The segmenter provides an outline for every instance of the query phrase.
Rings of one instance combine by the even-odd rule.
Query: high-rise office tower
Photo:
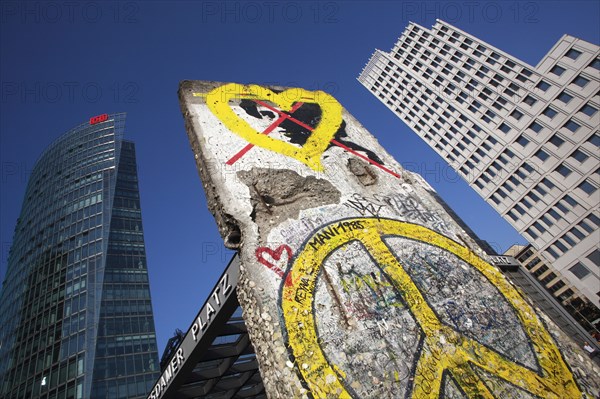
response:
[[[9,255],[7,271],[0,295],[0,398],[49,398],[73,399],[94,398],[134,398],[146,395],[159,373],[158,358],[150,295],[141,217],[134,144],[123,140],[125,114],[103,114],[70,130],[47,148],[36,163],[29,180]]]
[[[572,288],[575,295],[583,295],[598,307],[600,290],[599,210],[599,133],[600,47],[565,34],[536,66],[532,66],[440,20],[430,30],[411,23],[390,52],[376,51],[360,75],[359,81],[432,147],[441,156],[493,207],[547,259],[550,266],[539,278],[543,280],[554,272],[554,277],[545,284],[548,289],[560,281],[567,281],[553,293],[557,296]]]

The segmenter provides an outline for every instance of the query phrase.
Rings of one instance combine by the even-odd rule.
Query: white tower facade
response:
[[[390,52],[376,51],[357,79],[449,163],[465,180],[547,259],[552,268],[544,273],[556,275],[545,286],[550,287],[559,281],[567,281],[559,290],[564,291],[572,287],[600,308],[600,150],[600,47],[565,34],[536,66],[532,66],[438,19],[430,31],[411,22]]]

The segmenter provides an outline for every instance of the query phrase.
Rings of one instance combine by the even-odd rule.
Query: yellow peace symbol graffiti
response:
[[[502,379],[527,392],[545,398],[581,398],[582,394],[553,340],[532,309],[496,269],[464,247],[452,240],[423,226],[387,219],[356,218],[337,221],[322,228],[313,234],[297,254],[282,286],[281,303],[289,347],[304,380],[314,397],[321,398],[329,397],[352,398],[344,383],[344,373],[338,366],[329,363],[320,345],[317,335],[313,303],[316,284],[323,262],[333,251],[352,241],[360,241],[399,291],[422,331],[427,350],[423,347],[416,364],[412,386],[412,398],[439,398],[444,374],[449,372],[468,398],[491,399],[495,397],[473,366]],[[381,236],[398,236],[435,246],[453,254],[479,271],[490,283],[494,285],[513,308],[531,344],[539,365],[539,373],[517,364],[491,349],[442,323],[402,265],[384,242]]]

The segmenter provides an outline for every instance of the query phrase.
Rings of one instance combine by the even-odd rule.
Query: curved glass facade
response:
[[[73,128],[49,146],[37,161],[29,180],[9,255],[7,272],[0,294],[0,398],[56,398],[65,399],[146,397],[158,375],[158,358],[150,295],[141,217],[134,144],[123,140],[125,114],[110,114],[105,121],[93,124],[85,123]]]

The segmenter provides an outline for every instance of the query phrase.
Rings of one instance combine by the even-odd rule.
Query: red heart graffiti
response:
[[[292,256],[292,252],[291,248],[287,245],[284,244],[279,246],[275,251],[267,247],[261,247],[257,248],[255,253],[258,261],[272,270],[282,278],[285,272],[268,260],[263,257],[266,252],[269,256],[276,261],[279,261],[284,251],[287,253],[287,259],[288,264]]]

